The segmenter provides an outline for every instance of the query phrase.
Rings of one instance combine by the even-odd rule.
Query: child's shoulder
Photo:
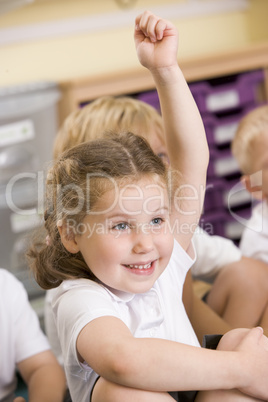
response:
[[[52,290],[49,297],[52,305],[63,304],[67,306],[71,304],[73,307],[88,303],[92,307],[101,306],[99,305],[106,306],[111,305],[111,302],[115,302],[121,298],[117,291],[111,290],[106,286],[100,282],[96,282],[92,280],[84,278],[77,278],[79,279],[66,280],[62,282],[60,286]]]

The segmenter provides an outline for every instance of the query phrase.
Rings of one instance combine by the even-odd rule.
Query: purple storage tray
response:
[[[200,226],[211,235],[217,235],[225,237],[225,222],[227,222],[228,218],[228,213],[224,210],[222,209],[214,211],[211,211],[202,215],[200,220],[199,225]]]
[[[223,191],[223,204],[225,208],[231,209],[241,207],[247,205],[251,205],[253,201],[252,195],[246,190],[244,185],[241,182],[239,178],[238,179],[234,179],[229,181],[223,181],[224,188]]]
[[[209,81],[190,84],[191,91],[195,99],[200,112],[216,112],[235,109],[235,108],[240,107],[248,103],[256,103],[257,101],[256,89],[259,84],[264,81],[264,74],[262,70],[250,72],[237,75],[236,79],[232,82],[228,82],[228,78],[226,79],[226,83],[213,86]]]
[[[231,176],[240,172],[237,162],[233,156],[230,149],[219,150],[215,149],[210,149],[210,158],[209,162],[207,176],[208,174],[208,179],[223,177],[227,177]]]
[[[252,209],[250,205],[248,208],[238,209],[231,211],[229,211],[228,219],[226,221],[224,225],[224,236],[233,240],[237,240],[240,239],[243,232],[247,225],[247,222],[251,215],[252,211]]]
[[[140,100],[150,105],[159,111],[160,111],[160,105],[157,91],[155,90],[152,91],[144,92],[137,95],[136,99]]]
[[[239,208],[248,205],[252,205],[253,200],[251,194],[247,191],[242,183],[241,183],[239,178],[229,180],[223,179],[215,179],[210,180],[207,184],[206,194],[204,204],[204,208],[203,210],[205,214],[215,210],[224,209],[231,210],[235,208]]]
[[[203,122],[205,127],[207,138],[209,145],[214,146],[220,146],[225,145],[231,143],[233,139],[238,125],[240,120],[249,112],[258,106],[254,103],[251,103],[238,112],[227,115],[221,116],[211,115],[213,114],[203,116]]]
[[[251,215],[251,207],[231,212],[227,210],[212,211],[208,213],[202,215],[200,222],[200,226],[210,234],[213,235],[217,235],[225,237],[235,241],[239,240],[246,226],[247,222]]]
[[[209,212],[214,210],[218,210],[224,207],[223,200],[224,183],[220,180],[215,179],[207,183],[206,189],[206,193],[204,202],[204,206],[203,210],[205,214]]]

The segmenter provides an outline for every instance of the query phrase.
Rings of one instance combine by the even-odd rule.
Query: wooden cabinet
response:
[[[151,90],[155,87],[153,81],[148,71],[144,68],[140,67],[133,70],[109,74],[75,79],[69,81],[63,82],[60,86],[62,93],[62,98],[59,104],[59,110],[60,122],[62,122],[67,115],[82,104],[103,95],[109,94],[113,95],[128,94]],[[179,61],[182,70],[188,82],[192,82],[259,69],[264,69],[265,79],[264,93],[267,100],[268,98],[268,43],[249,46],[248,47],[227,53],[220,54],[206,57]]]

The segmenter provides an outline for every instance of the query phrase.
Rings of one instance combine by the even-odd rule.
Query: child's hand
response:
[[[16,397],[14,400],[14,402],[26,402],[26,400],[22,397]]]
[[[268,341],[267,337],[263,335],[263,332],[261,328],[252,328],[244,338],[239,344],[236,349],[238,351],[243,352],[245,356],[247,353],[247,358],[245,362],[245,368],[248,369],[249,374],[249,378],[246,382],[244,387],[240,388],[241,391],[249,395],[257,397],[263,400],[268,400],[268,384],[267,380],[268,376]]]
[[[140,62],[142,65],[152,71],[153,70],[171,67],[177,64],[178,34],[176,29],[172,23],[166,20],[160,18],[152,14],[148,11],[147,11],[137,17],[135,21],[135,31],[134,36],[137,54]]]

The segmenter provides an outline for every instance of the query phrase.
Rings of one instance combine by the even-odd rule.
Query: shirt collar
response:
[[[129,302],[134,299],[135,295],[136,294],[125,292],[108,287],[103,285],[104,287],[107,291],[115,300],[125,302]]]

